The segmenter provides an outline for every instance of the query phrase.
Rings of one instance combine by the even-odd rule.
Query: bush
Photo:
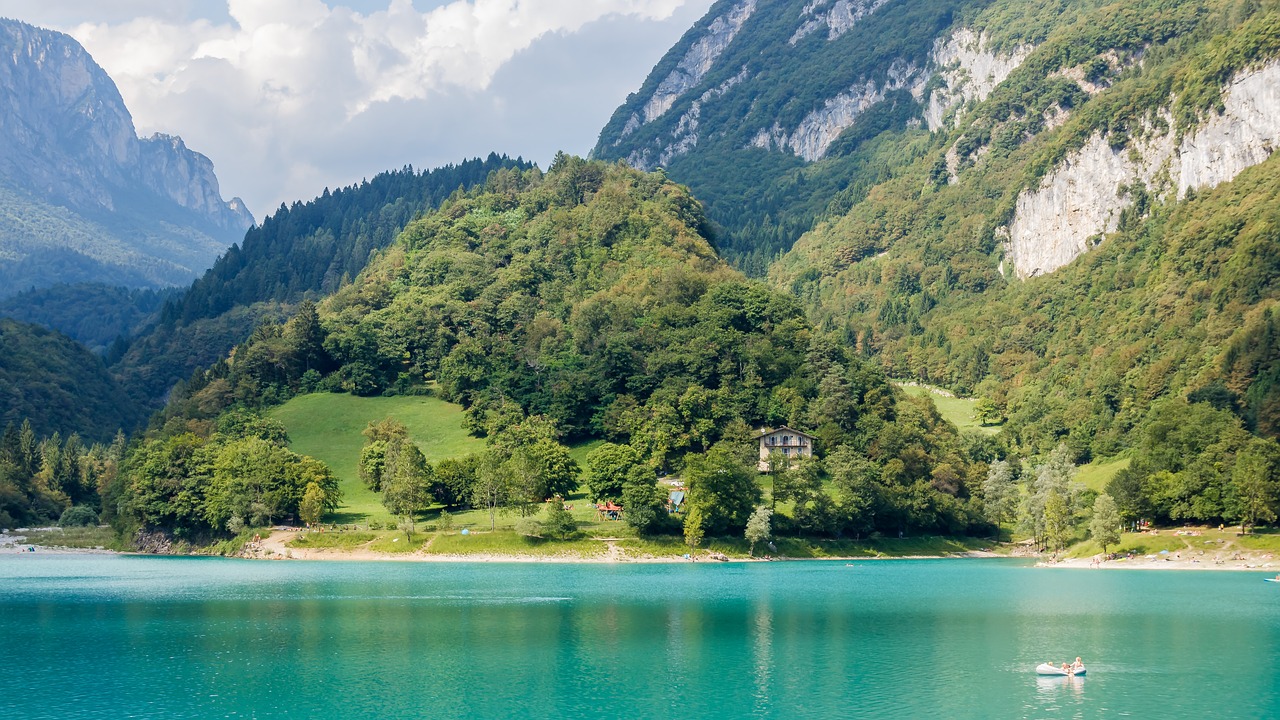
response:
[[[578,529],[577,523],[569,511],[564,508],[563,501],[558,499],[548,508],[546,520],[541,523],[542,531],[546,534],[563,540],[568,538],[576,533]]]
[[[452,530],[454,526],[454,519],[451,513],[442,510],[438,516],[436,525],[439,530],[446,532]]]
[[[62,514],[58,522],[60,527],[78,527],[97,526],[99,521],[97,513],[91,508],[86,506],[75,506],[67,508]]]

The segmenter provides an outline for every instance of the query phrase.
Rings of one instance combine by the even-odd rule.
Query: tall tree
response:
[[[707,534],[715,535],[742,530],[761,497],[761,490],[755,478],[755,469],[739,449],[729,443],[715,444],[706,454],[687,457],[684,475],[688,489],[687,502],[691,513],[696,510]]]
[[[1280,501],[1280,483],[1277,476],[1280,469],[1280,446],[1276,441],[1254,438],[1237,456],[1231,475],[1228,500],[1231,516],[1240,523],[1242,533],[1248,532],[1249,528],[1259,523],[1275,521],[1277,514],[1277,506]]]
[[[404,438],[394,440],[388,445],[386,469],[384,475],[382,503],[390,513],[408,521],[410,536],[415,530],[416,516],[427,508],[432,500],[429,491],[431,467],[416,445]]]
[[[771,536],[771,520],[773,509],[766,505],[761,505],[755,509],[749,518],[745,530],[745,539],[750,543],[750,553],[754,555],[754,549],[757,544],[767,542]]]
[[[1120,543],[1120,527],[1121,519],[1116,505],[1113,499],[1107,494],[1101,494],[1096,498],[1093,508],[1093,515],[1090,525],[1090,533],[1093,539],[1101,546],[1105,554],[1108,547]]]

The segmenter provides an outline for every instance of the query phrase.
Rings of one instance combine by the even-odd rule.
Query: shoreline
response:
[[[824,557],[750,556],[727,556],[704,548],[686,558],[683,554],[663,555],[630,552],[610,539],[599,539],[606,545],[599,552],[585,553],[571,551],[539,553],[479,552],[473,553],[430,553],[419,549],[413,552],[391,553],[359,548],[298,548],[287,545],[303,531],[279,529],[228,558],[262,561],[375,562],[553,564],[635,564],[740,563],[824,561],[854,563],[882,560],[915,560],[1003,558],[1034,562],[1031,566],[1038,569],[1208,571],[1280,573],[1280,561],[1270,552],[1256,551],[1218,562],[1172,556],[1151,555],[1096,562],[1094,558],[1069,558],[1057,560],[979,550],[938,554],[828,556]],[[0,533],[0,555],[27,555],[27,547],[36,547],[36,554],[73,555],[123,555],[136,556],[199,557],[200,553],[186,554],[134,552],[97,548],[79,548],[27,542],[23,534]]]
[[[1093,570],[1200,571],[1262,572],[1280,573],[1280,562],[1271,557],[1271,552],[1239,560],[1228,560],[1221,563],[1203,562],[1192,559],[1170,559],[1139,557],[1132,559],[1121,559],[1105,561],[1095,564],[1091,558],[1072,558],[1056,561],[1040,561],[1035,564],[1036,568],[1076,569]]]

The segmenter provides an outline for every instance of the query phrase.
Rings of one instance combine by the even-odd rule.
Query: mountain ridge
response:
[[[158,133],[144,139],[137,136],[130,113],[113,81],[71,36],[12,20],[0,19],[0,130],[0,277],[6,292],[62,282],[101,282],[139,287],[182,284],[200,272],[255,222],[239,197],[224,203],[211,160],[187,147],[180,137]]]

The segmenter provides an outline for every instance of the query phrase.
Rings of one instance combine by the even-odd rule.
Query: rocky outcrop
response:
[[[0,44],[6,57],[0,63],[0,169],[5,179],[67,201],[71,206],[114,209],[114,194],[140,185],[186,209],[197,212],[218,227],[243,231],[254,222],[239,199],[223,203],[210,159],[187,148],[180,138],[160,134],[144,140],[138,138],[130,115],[113,81],[75,40],[67,35],[4,19],[0,23]]]
[[[691,103],[690,107],[681,117],[677,123],[672,140],[661,152],[655,165],[647,151],[633,153],[628,159],[628,163],[635,167],[648,170],[666,165],[674,158],[692,151],[697,145],[699,138],[698,133],[699,121],[703,104],[714,98],[721,96],[748,77],[748,70],[744,67],[738,74],[704,93],[696,100]]]
[[[888,92],[908,87],[920,74],[916,67],[902,63],[896,63],[889,69],[884,83],[867,80],[857,83],[849,90],[826,101],[822,108],[809,113],[790,134],[776,124],[769,129],[760,131],[749,144],[757,148],[786,150],[811,162],[822,158],[831,144],[867,110],[881,101]]]
[[[827,37],[828,41],[835,40],[844,34],[858,22],[886,4],[889,0],[837,0],[833,3],[829,0],[813,0],[802,9],[801,15],[805,20],[788,41],[793,47],[801,40],[816,31],[824,27],[828,30]]]
[[[948,36],[937,40],[931,55],[931,65],[936,68],[936,77],[928,76],[912,88],[913,95],[923,104],[923,117],[929,129],[935,132],[944,128],[950,111],[969,102],[983,100],[1021,64],[1034,48],[1028,45],[1018,46],[1012,53],[1002,54],[991,51],[988,37],[967,28],[959,28]]]
[[[704,35],[692,44],[675,68],[660,83],[639,114],[632,116],[620,135],[619,141],[645,123],[651,122],[667,112],[681,96],[696,86],[713,66],[716,60],[732,41],[756,8],[756,0],[742,0],[724,15],[716,18],[709,24]]]
[[[1224,90],[1222,113],[1211,116],[1179,140],[1170,116],[1159,123],[1160,131],[1149,124],[1125,147],[1115,148],[1099,133],[1092,136],[1082,148],[1072,153],[1035,188],[1020,193],[1009,229],[1006,256],[1021,279],[1055,271],[1088,250],[1117,227],[1122,212],[1133,202],[1127,190],[1139,182],[1158,195],[1181,197],[1189,190],[1210,187],[1232,179],[1243,170],[1267,159],[1280,142],[1280,60],[1237,75]]]
[[[822,107],[810,113],[792,130],[777,125],[758,131],[749,144],[753,147],[788,151],[810,162],[822,159],[833,142],[863,114],[895,90],[909,89],[916,100],[922,104],[924,119],[931,131],[944,130],[955,108],[971,101],[982,101],[1023,62],[1034,48],[1022,45],[1010,54],[1000,54],[990,49],[988,38],[967,28],[961,28],[936,41],[927,66],[923,68],[900,60],[890,66],[883,81],[861,79],[848,90],[825,101]],[[818,17],[827,18],[838,12],[848,21],[831,25],[832,38],[837,37],[859,19],[879,8],[881,3],[869,1],[849,3],[842,0]],[[811,32],[810,26],[816,19],[804,24],[797,33],[799,37]],[[816,3],[806,7],[806,12],[817,7]]]

